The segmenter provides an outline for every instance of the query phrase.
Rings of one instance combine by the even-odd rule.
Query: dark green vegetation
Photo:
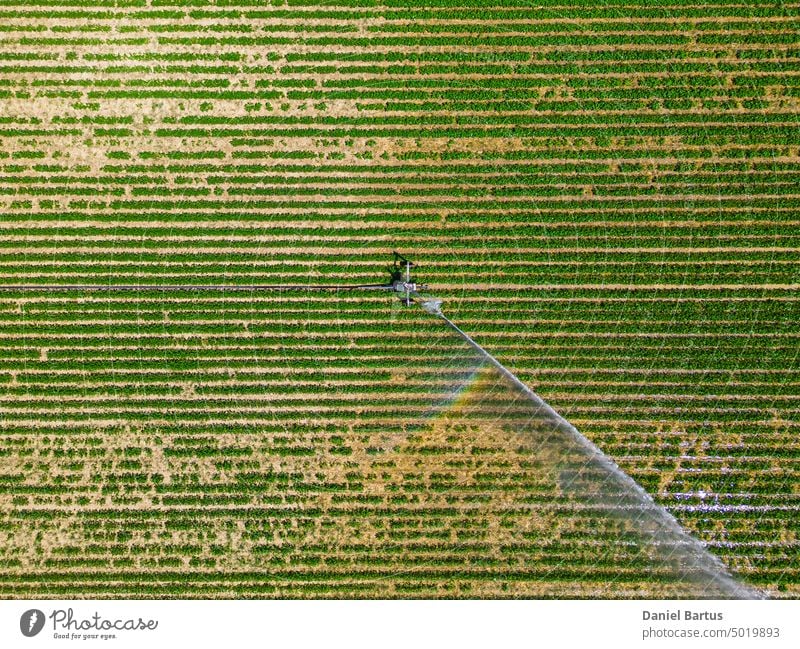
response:
[[[797,3],[537,2],[338,2],[25,0],[0,6],[0,283],[343,283],[383,281],[392,248],[412,256],[450,315],[573,422],[748,581],[782,597],[798,594],[798,400],[800,80]],[[536,476],[517,450],[456,436],[447,453],[415,440],[406,424],[431,404],[425,367],[450,357],[439,326],[420,313],[393,311],[389,297],[280,295],[174,296],[146,290],[137,295],[0,294],[0,596],[524,596],[660,594],[659,577],[630,560],[631,574],[621,580],[610,531],[607,562],[574,539],[593,526],[565,502],[554,539],[522,533],[523,521],[535,518]],[[423,340],[431,358],[408,351]]]

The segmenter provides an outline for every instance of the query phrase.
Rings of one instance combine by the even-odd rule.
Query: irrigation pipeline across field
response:
[[[0,285],[0,291],[144,291],[173,291],[177,292],[208,291],[281,291],[304,290],[320,291],[355,290],[395,290],[391,284],[339,285],[203,285],[136,285],[132,284],[122,285],[83,284],[81,285]]]
[[[561,481],[561,489],[580,492],[581,487],[572,486],[578,474],[584,473],[591,475],[593,469],[602,478],[600,497],[614,504],[644,535],[645,540],[652,543],[683,577],[694,575],[694,579],[701,579],[702,595],[740,599],[764,599],[764,594],[737,581],[729,572],[721,560],[709,552],[700,541],[686,531],[665,508],[657,504],[643,488],[575,427],[492,355],[444,314],[441,309],[442,301],[417,297],[417,303],[428,313],[440,319],[475,351],[481,359],[487,362],[533,406],[535,416],[552,427],[552,432],[561,435],[561,441],[555,443],[565,451],[555,456],[568,465],[570,453],[581,461],[568,485]],[[586,497],[583,492],[576,495]]]

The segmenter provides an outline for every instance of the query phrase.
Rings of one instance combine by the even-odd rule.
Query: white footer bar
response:
[[[326,601],[32,601],[0,601],[0,648],[60,647],[157,648],[252,647],[350,649],[438,648],[483,649],[522,647],[611,647],[615,649],[657,647],[718,647],[746,649],[800,647],[800,601]]]

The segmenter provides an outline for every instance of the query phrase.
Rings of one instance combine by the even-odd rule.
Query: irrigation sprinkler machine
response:
[[[391,276],[391,288],[400,295],[400,298],[406,306],[410,306],[412,302],[412,296],[416,297],[419,290],[427,290],[427,285],[415,283],[411,276],[411,268],[416,265],[394,250],[394,263]]]

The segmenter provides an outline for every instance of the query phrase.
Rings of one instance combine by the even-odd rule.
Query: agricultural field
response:
[[[800,70],[799,3],[665,0],[597,2],[292,0],[10,0],[0,3],[0,285],[135,284],[137,291],[0,290],[0,598],[613,597],[713,596],[681,576],[629,525],[563,485],[544,429],[433,316],[379,292],[167,292],[159,284],[350,284],[384,282],[393,249],[408,255],[447,313],[609,456],[746,584],[777,598],[800,596],[800,233]]]

